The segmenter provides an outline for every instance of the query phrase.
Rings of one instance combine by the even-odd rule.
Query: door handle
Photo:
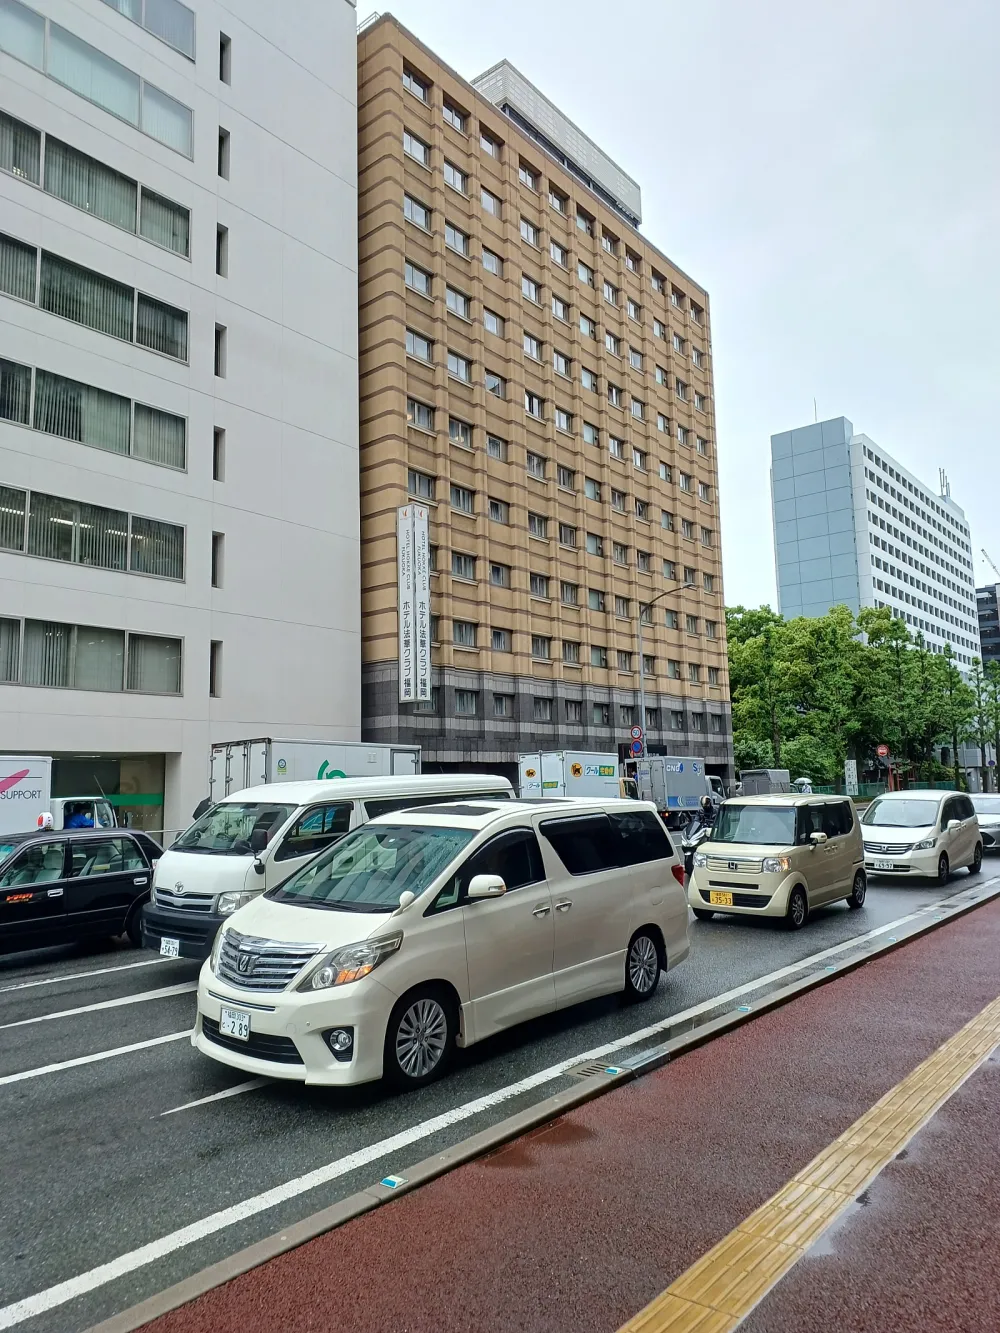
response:
[[[57,888],[55,889],[51,889],[47,891],[47,897],[51,898],[55,898],[63,896],[64,892],[63,888]]]
[[[532,915],[537,918],[540,918],[550,913],[552,907],[544,905],[540,905],[533,909]]]
[[[573,906],[572,901],[568,900],[563,900],[554,904],[557,911],[562,912],[568,911]]]
[[[134,879],[134,884],[138,886],[144,885],[148,883],[148,876],[137,878]]]

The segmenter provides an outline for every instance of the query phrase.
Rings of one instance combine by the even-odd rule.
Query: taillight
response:
[[[679,863],[674,863],[671,867],[672,874],[679,884],[683,887],[684,885],[685,874],[683,865]]]

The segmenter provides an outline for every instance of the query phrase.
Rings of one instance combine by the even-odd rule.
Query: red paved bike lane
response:
[[[146,1326],[156,1333],[298,1333],[325,1329],[444,1333],[450,1330],[613,1332],[747,1217],[1000,992],[1000,903],[991,903],[845,975],[508,1145],[226,1284]],[[875,1183],[747,1320],[745,1327],[759,1333],[865,1330],[997,1330],[996,1288],[978,1285],[996,1270],[996,1117],[996,1057],[977,1072]]]

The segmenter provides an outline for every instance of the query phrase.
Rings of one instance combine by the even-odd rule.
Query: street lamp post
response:
[[[646,742],[647,722],[644,677],[644,663],[642,629],[643,621],[643,603],[639,601],[638,606],[637,622],[640,710],[640,723],[642,730],[642,758],[646,752]],[[689,582],[673,588],[664,589],[653,597],[645,606],[649,610],[662,598],[674,592],[694,589],[696,585]]]

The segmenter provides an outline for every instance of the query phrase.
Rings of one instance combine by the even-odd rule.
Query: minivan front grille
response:
[[[760,858],[728,857],[718,854],[710,854],[707,861],[707,868],[712,871],[748,874],[760,874],[762,870],[762,863]]]
[[[865,854],[898,856],[903,855],[912,850],[913,844],[882,843],[864,842],[864,848]]]
[[[310,960],[316,956],[322,946],[317,944],[286,943],[242,934],[230,928],[224,932],[215,971],[219,979],[237,988],[254,991],[282,991],[289,985]]]
[[[184,912],[199,913],[211,913],[214,901],[214,895],[205,896],[201,895],[178,894],[172,890],[155,888],[155,902],[156,906]]]

